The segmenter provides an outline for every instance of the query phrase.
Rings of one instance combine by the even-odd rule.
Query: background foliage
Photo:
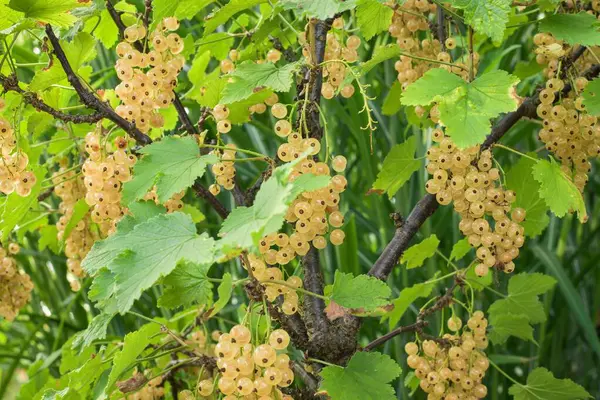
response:
[[[368,84],[368,103],[377,129],[372,135],[360,128],[369,123],[360,92],[347,100],[340,97],[321,103],[330,153],[346,155],[348,187],[341,205],[346,214],[346,242],[338,248],[330,246],[321,252],[324,280],[331,285],[337,270],[355,275],[367,273],[394,234],[393,211],[405,216],[425,193],[424,185],[428,177],[421,163],[413,168],[417,172],[391,197],[370,191],[377,179],[383,159],[398,145],[409,140],[416,158],[424,154],[432,140],[410,107],[401,107],[394,58],[371,64],[391,41],[384,29],[371,23],[373,18],[359,9],[346,12],[347,20],[358,19],[364,41],[360,49],[361,81]],[[547,319],[533,328],[531,341],[509,338],[504,344],[491,346],[488,357],[522,383],[533,368],[545,366],[555,377],[572,379],[595,397],[600,396],[598,323],[600,316],[600,270],[596,268],[600,250],[600,184],[595,163],[583,198],[589,219],[584,225],[572,214],[560,219],[548,212],[547,226],[527,241],[518,258],[517,271],[540,272],[556,278],[557,284],[540,297]],[[64,344],[85,328],[98,312],[88,296],[90,281],[84,281],[84,290],[72,292],[66,277],[66,265],[55,237],[56,215],[30,215],[14,229],[3,226],[3,238],[17,237],[23,248],[16,260],[31,277],[35,286],[30,304],[13,322],[0,321],[0,397],[30,399],[47,376],[59,376]],[[114,69],[118,31],[101,0],[79,8],[77,2],[64,0],[27,1],[0,1],[3,14],[0,36],[4,44],[2,56],[12,59],[19,79],[32,91],[43,91],[44,101],[62,109],[77,109],[80,104],[56,62],[47,69],[48,56],[41,50],[45,43],[38,21],[53,24],[78,55],[73,67],[96,89],[112,90],[118,83]],[[185,39],[187,64],[177,88],[193,122],[202,118],[203,106],[215,106],[208,84],[214,85],[216,75],[210,73],[234,46],[244,47],[243,57],[250,59],[272,47],[269,35],[289,49],[299,49],[294,29],[302,31],[304,23],[295,0],[281,0],[274,13],[272,1],[233,0],[228,3],[189,0],[173,1],[155,0],[154,19],[174,14],[183,20],[179,34]],[[535,59],[532,37],[539,29],[534,20],[543,14],[536,2],[518,10],[514,8],[505,16],[509,30],[488,32],[492,39],[478,41],[482,72],[501,70],[511,72],[520,79],[516,92],[525,97],[543,80]],[[388,280],[394,300],[403,289],[426,281],[449,265],[446,259],[462,236],[458,228],[458,218],[450,207],[442,207],[423,225],[413,242],[418,243],[434,234],[440,240],[438,251],[424,260],[422,268],[396,267]],[[17,118],[26,149],[46,162],[70,147],[70,141],[56,139],[82,138],[91,126],[60,123],[30,107],[24,107]],[[241,148],[252,149],[264,154],[276,154],[279,143],[272,131],[274,120],[267,112],[248,123],[234,125],[227,139]],[[539,149],[536,122],[521,119],[500,142],[525,154]],[[199,230],[216,238],[221,219],[207,203],[188,192],[185,199]],[[398,398],[409,398],[411,390],[403,384],[408,371],[403,346],[410,338],[401,334],[379,349],[403,366],[399,378],[393,381]],[[498,150],[493,155],[508,173],[506,181],[522,188],[524,198],[530,190],[522,158],[510,152]],[[163,288],[153,287],[136,300],[131,311],[152,318],[173,318],[173,312],[156,304]],[[236,286],[230,302],[219,312],[222,318],[211,320],[212,329],[228,329],[227,320],[238,320],[247,302],[244,291]],[[118,339],[140,328],[146,321],[129,314],[115,316],[108,328],[108,339]],[[353,6],[328,0],[303,2],[304,12],[324,18]],[[388,323],[372,318],[364,320],[358,342],[363,345],[389,331]],[[510,382],[495,369],[488,375],[489,399],[507,399]],[[241,163],[236,171],[242,187],[249,187],[262,172],[256,163]],[[394,324],[412,324],[424,299],[417,299]],[[165,110],[165,136],[181,130],[174,109]],[[228,271],[236,280],[244,277],[238,263],[234,261],[215,267],[218,277]],[[476,304],[486,306],[499,299],[493,292],[477,291]],[[241,94],[226,92],[234,101],[245,101],[249,90],[264,83],[251,81]],[[505,293],[509,276],[494,275],[494,289]],[[479,20],[469,5],[456,0],[456,8],[464,10],[465,19]],[[432,288],[420,288],[414,296],[443,293],[443,284]],[[119,9],[144,10],[141,1],[116,4]],[[227,194],[218,197],[228,209],[234,209],[233,198]],[[19,101],[20,95],[10,92],[4,96],[8,104]],[[283,103],[292,103],[294,94],[279,93]],[[1,73],[6,76],[11,72],[8,61],[3,63]],[[53,196],[45,201],[55,210],[58,201]],[[253,31],[251,42],[242,39],[246,30]],[[598,32],[594,30],[586,33],[580,45]],[[439,319],[430,325],[432,332],[439,331]],[[215,133],[214,123],[206,123],[210,135]],[[455,261],[460,266],[466,266],[466,259]],[[236,75],[245,78],[241,67]],[[286,92],[286,85],[274,89]],[[236,122],[244,121],[243,111]],[[549,16],[542,24],[551,24]],[[152,132],[155,138],[164,132]],[[208,175],[202,181],[210,184]]]

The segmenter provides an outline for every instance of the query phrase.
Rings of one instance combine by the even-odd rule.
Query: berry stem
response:
[[[306,360],[310,362],[320,363],[321,364],[332,367],[342,368],[341,366],[330,363],[319,359],[311,358],[307,358]]]
[[[425,284],[429,284],[441,281],[447,278],[455,275],[460,272],[462,271],[460,270],[455,270],[455,271],[435,279],[428,280],[422,283]]]
[[[535,162],[538,162],[539,160],[532,157],[528,155],[511,148],[507,146],[502,145],[502,144],[497,143],[493,145],[496,147],[512,152],[521,156],[529,159]]]
[[[489,363],[499,372],[509,380],[515,384],[516,384],[524,388],[529,391],[529,389],[528,388],[517,381],[509,375],[496,364],[490,359],[488,359]]]

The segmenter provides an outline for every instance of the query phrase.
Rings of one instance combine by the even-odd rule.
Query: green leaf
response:
[[[532,167],[534,179],[540,183],[539,194],[551,211],[558,217],[562,217],[571,212],[577,212],[579,220],[583,223],[587,218],[587,213],[582,195],[574,184],[564,173],[558,164],[552,158],[551,162],[544,160],[540,160]]]
[[[100,14],[100,21],[98,22],[94,19],[89,20],[90,29],[93,29],[97,22],[98,24],[94,32],[94,37],[98,39],[107,49],[111,48],[118,41],[119,37],[119,33],[118,29],[116,25],[110,16],[109,12],[105,8]]]
[[[388,356],[377,352],[357,352],[351,358],[346,368],[335,366],[325,367],[321,372],[322,381],[319,388],[319,392],[325,392],[333,400],[396,400],[394,389],[389,383],[401,374],[401,368],[395,361]]]
[[[204,27],[204,35],[214,32],[218,26],[230,21],[233,16],[238,13],[249,9],[262,3],[265,3],[269,0],[232,0],[207,18]]]
[[[360,69],[360,76],[364,75],[374,68],[374,67],[383,62],[389,59],[396,58],[401,54],[401,50],[397,44],[390,44],[376,47],[372,56],[369,60],[361,64]]]
[[[495,45],[499,45],[502,41],[508,20],[508,16],[511,8],[512,0],[453,0],[452,5],[457,8],[464,10],[464,14],[465,22],[471,25],[477,32],[485,35],[491,38]]]
[[[595,16],[581,11],[579,14],[552,14],[547,16],[540,21],[539,28],[539,32],[550,32],[558,40],[562,40],[569,44],[574,45],[593,46],[600,45],[600,32],[597,20]]]
[[[590,81],[585,89],[582,94],[583,99],[584,99],[583,103],[585,106],[588,113],[596,116],[600,115],[600,78]]]
[[[404,380],[404,385],[405,387],[410,389],[411,390],[409,394],[411,398],[419,387],[420,380],[418,379],[413,371],[410,371],[406,376]]]
[[[150,31],[154,30],[159,23],[166,17],[170,17],[175,15],[176,10],[178,6],[179,1],[165,0],[152,0],[152,21],[150,25]]]
[[[409,180],[413,173],[419,169],[421,164],[420,160],[415,159],[416,143],[416,136],[411,136],[405,142],[394,146],[387,155],[383,162],[382,168],[378,175],[376,180],[373,185],[373,189],[380,190],[387,193],[391,199],[401,187]]]
[[[533,329],[529,323],[527,317],[523,315],[507,314],[502,314],[494,317],[490,316],[490,320],[491,328],[488,334],[489,339],[495,344],[502,344],[506,342],[510,336],[514,336],[524,340],[528,340],[535,342],[533,335]]]
[[[148,201],[144,202],[133,203],[129,205],[129,209],[132,215],[126,215],[117,223],[117,231],[110,236],[111,240],[98,241],[93,244],[94,257],[87,256],[82,263],[82,267],[90,274],[94,274],[98,272],[113,261],[118,255],[112,249],[113,244],[130,233],[135,226],[155,216],[163,214],[166,210],[163,206],[158,206],[153,202]]]
[[[529,274],[525,273],[521,273],[511,277],[508,286],[508,293],[505,298],[497,300],[490,306],[489,311],[490,317],[508,313],[522,315],[526,316],[529,322],[534,323],[540,323],[546,321],[546,315],[542,303],[539,301],[538,296],[553,288],[557,280],[550,276],[539,273],[535,273]]]
[[[399,112],[401,108],[401,103],[400,99],[402,92],[402,85],[399,81],[395,81],[391,87],[387,95],[384,100],[382,107],[382,113],[389,116],[393,115]]]
[[[158,342],[162,338],[158,335],[161,331],[161,326],[156,323],[148,323],[136,331],[126,335],[124,339],[122,349],[114,355],[112,367],[105,390],[106,395],[113,391],[113,385],[121,378],[123,373],[127,372],[127,369],[137,358],[144,351],[148,345]]]
[[[106,313],[102,312],[94,317],[85,330],[75,334],[72,347],[75,348],[84,348],[89,346],[96,340],[102,339],[106,337],[107,329],[110,322],[116,313]]]
[[[431,293],[436,283],[419,283],[410,287],[404,288],[396,299],[392,301],[394,308],[382,318],[382,322],[388,319],[389,328],[393,329],[400,320],[406,311],[413,302],[419,298],[427,298]]]
[[[197,208],[191,205],[187,204],[186,203],[180,211],[189,215],[192,219],[195,224],[199,223],[205,220],[206,216]]]
[[[291,88],[295,72],[301,67],[299,62],[286,64],[283,66],[279,67],[272,63],[257,64],[250,61],[247,61],[240,64],[228,77],[233,78],[233,81],[228,83],[223,90],[221,102],[227,104],[247,99],[259,88],[268,88],[278,92],[288,92]]]
[[[405,251],[402,256],[400,262],[407,264],[406,268],[410,269],[422,266],[426,259],[432,257],[435,253],[438,247],[440,242],[436,235],[432,233],[428,238],[417,244],[412,246]]]
[[[77,399],[83,399],[88,398],[87,394],[91,391],[91,385],[101,376],[103,372],[111,366],[107,363],[104,363],[103,356],[104,351],[102,348],[96,355],[95,357],[91,357],[80,367],[71,371],[65,376],[61,377],[62,380],[68,379],[68,387],[74,390]]]
[[[90,34],[83,32],[79,32],[71,42],[59,41],[62,47],[68,60],[74,71],[78,71],[83,65],[96,57],[96,52],[95,48],[96,40]],[[33,78],[29,86],[29,90],[34,91],[41,91],[50,87],[51,85],[56,84],[66,79],[66,74],[58,62],[52,65],[48,70],[39,70]]]
[[[516,194],[516,201],[511,205],[514,207],[520,207],[526,210],[526,218],[522,224],[525,230],[526,236],[535,237],[542,233],[549,223],[549,219],[545,202],[541,199],[539,194],[540,186],[539,182],[534,179],[533,172],[533,168],[537,162],[525,157],[521,157],[512,167],[505,176],[507,188],[513,190]]]
[[[24,218],[28,213],[30,209],[36,206],[38,202],[37,198],[41,190],[42,182],[44,178],[46,170],[40,166],[34,166],[32,169],[37,179],[36,183],[33,187],[31,193],[25,197],[21,197],[15,192],[8,195],[2,207],[2,219],[0,222],[0,228],[2,229],[1,242],[5,243],[13,229],[22,222]]]
[[[409,86],[402,94],[402,104],[407,105],[428,105],[434,102],[438,103],[441,123],[447,127],[445,133],[450,136],[459,148],[466,148],[483,142],[485,138],[491,131],[490,119],[497,117],[500,113],[514,111],[517,107],[516,97],[511,94],[512,87],[518,83],[517,78],[501,70],[492,71],[482,75],[469,84],[457,76],[443,69],[437,68],[428,71],[425,75]]]
[[[90,300],[97,303],[98,308],[107,308],[111,306],[110,302],[115,291],[115,274],[106,268],[102,268],[94,278],[88,293]]]
[[[67,12],[82,5],[76,0],[10,0],[9,6],[14,10],[24,13],[24,18],[31,18],[46,23],[62,27],[67,27],[73,24],[78,19]]]
[[[219,312],[228,304],[230,299],[233,292],[233,281],[232,277],[230,273],[225,273],[222,278],[222,281],[219,285],[217,289],[218,299],[215,303],[208,317],[213,317]]]
[[[79,351],[75,351],[72,347],[74,336],[68,339],[62,347],[61,352],[61,361],[59,369],[60,373],[63,375],[70,371],[78,368],[95,355],[96,349],[92,346],[87,347]]]
[[[365,311],[372,311],[379,307],[389,304],[389,298],[391,294],[391,290],[386,283],[374,277],[363,274],[356,276],[336,270],[331,295],[331,300],[344,307],[354,309],[362,309]]]
[[[275,169],[271,178],[262,185],[257,194],[253,206],[249,207],[238,207],[234,209],[223,223],[219,234],[222,238],[222,243],[224,247],[246,249],[255,246],[262,236],[278,231],[283,224],[289,204],[302,192],[316,190],[326,186],[329,182],[329,178],[325,176],[315,176],[311,174],[303,174],[291,184],[287,182],[293,163],[289,163]]]
[[[284,10],[293,10],[300,14],[305,15],[311,18],[315,18],[323,20],[330,18],[337,14],[351,9],[356,6],[356,0],[281,0],[278,5],[282,6]]]
[[[39,229],[40,234],[40,238],[38,242],[38,247],[40,251],[47,248],[51,250],[54,254],[58,254],[60,252],[60,248],[57,237],[58,231],[55,225],[47,225]]]
[[[74,390],[70,390],[72,388],[68,387],[61,390],[50,389],[46,389],[43,394],[42,400],[78,400],[82,397]]]
[[[468,238],[465,237],[454,244],[450,255],[450,260],[459,260],[466,256],[472,248],[472,247],[469,243]]]
[[[192,19],[196,14],[209,5],[215,2],[215,0],[179,0],[178,3],[174,16],[181,20],[184,19]]]
[[[203,264],[199,265],[183,262],[163,280],[163,284],[166,286],[161,297],[159,298],[158,303],[159,307],[175,308],[181,306],[186,306],[196,302],[200,304],[209,304],[212,300],[212,284],[207,278],[207,274],[211,264]]]
[[[0,20],[0,30],[4,31],[6,30],[10,31],[15,27],[21,25],[25,18],[23,13],[8,7],[7,0],[3,0],[0,4],[0,12],[2,16]]]
[[[62,241],[66,241],[70,235],[72,231],[82,219],[83,219],[90,209],[90,207],[83,198],[78,200],[73,208],[73,211],[71,217],[65,227]]]
[[[218,158],[213,155],[200,155],[200,150],[194,138],[190,137],[176,138],[170,136],[143,148],[139,151],[144,155],[134,166],[133,179],[123,185],[123,204],[128,204],[136,200],[142,199],[155,184],[159,203],[164,203],[177,193],[193,185],[196,179],[203,176],[208,163],[218,163]]]
[[[170,214],[163,214],[155,216],[135,226],[129,232],[119,234],[119,228],[117,233],[102,241],[95,243],[81,265],[88,272],[97,271],[106,266],[115,276],[113,297],[117,312],[125,313],[141,295],[143,291],[149,288],[163,276],[167,275],[173,271],[179,262],[186,261],[199,264],[212,264],[215,257],[215,244],[213,239],[205,235],[197,235],[194,223],[188,215],[178,212]]]
[[[526,385],[518,384],[512,385],[509,389],[509,394],[513,396],[515,400],[571,400],[593,398],[583,387],[575,383],[569,379],[556,379],[551,372],[544,368],[539,367],[535,369],[528,375]]]
[[[233,47],[234,39],[228,32],[216,32],[205,36],[204,36],[196,41],[195,44],[198,50],[197,57],[208,53],[208,57],[212,56],[219,60],[227,58],[229,51]],[[195,81],[190,78],[191,82],[197,82]]]
[[[393,9],[376,0],[358,0],[356,11],[357,24],[367,41],[377,34],[388,29],[391,23],[392,17],[394,13]]]

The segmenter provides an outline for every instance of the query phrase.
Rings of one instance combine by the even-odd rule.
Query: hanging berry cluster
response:
[[[462,233],[467,236],[470,244],[477,249],[476,254],[480,262],[475,267],[476,275],[485,276],[492,266],[509,273],[515,269],[513,260],[518,256],[520,247],[524,244],[524,229],[520,224],[525,218],[525,209],[515,208],[511,211],[511,205],[516,199],[514,192],[501,187],[498,181],[500,177],[498,169],[492,167],[492,156],[489,150],[480,151],[479,146],[472,147],[462,150],[458,149],[449,137],[445,137],[443,131],[438,128],[433,131],[432,138],[438,144],[430,148],[427,153],[428,164],[427,171],[434,176],[425,185],[427,193],[435,194],[438,204],[447,205],[453,202],[455,211],[462,217],[459,226]],[[494,223],[493,227],[485,216],[491,216]],[[509,220],[507,214],[511,212]]]
[[[29,302],[33,285],[29,275],[18,270],[16,260],[11,256],[18,253],[20,249],[17,243],[10,243],[7,250],[0,246],[0,316],[10,321],[14,319],[20,310]]]
[[[55,190],[56,195],[62,200],[58,208],[61,216],[56,224],[58,232],[57,239],[65,242],[65,254],[67,257],[68,279],[73,290],[79,290],[80,286],[79,279],[84,277],[85,274],[81,267],[81,262],[90,250],[95,241],[100,239],[92,228],[91,230],[91,219],[89,213],[84,216],[71,231],[65,241],[65,230],[73,215],[74,208],[78,201],[86,196],[86,191],[83,176],[77,174],[75,170],[66,168],[66,166],[62,166],[59,170],[53,174],[52,180]]]
[[[202,380],[198,387],[200,396],[207,397],[217,390],[223,395],[222,400],[232,400],[247,396],[253,396],[260,399],[275,398],[285,400],[292,400],[291,396],[284,395],[280,389],[290,386],[294,380],[294,374],[290,367],[290,358],[285,352],[290,340],[289,335],[283,329],[278,329],[270,333],[267,343],[256,345],[252,343],[251,332],[248,328],[242,325],[236,325],[227,333],[221,335],[214,350],[217,359],[218,377],[216,388],[211,379]]]
[[[358,61],[358,50],[361,44],[361,39],[355,35],[350,36],[346,39],[344,44],[344,22],[341,17],[334,20],[331,31],[327,34],[324,61],[323,76],[324,80],[322,85],[321,92],[322,96],[326,99],[332,99],[337,93],[341,94],[345,98],[350,98],[354,94],[355,89],[352,83],[347,81],[347,77],[350,72],[347,65]],[[310,44],[307,40],[307,32],[302,32],[299,38],[299,42],[303,47],[303,54],[309,64],[314,64],[311,53]]]
[[[117,75],[122,82],[115,88],[115,92],[122,104],[116,107],[116,112],[123,118],[134,123],[139,130],[146,133],[152,128],[162,128],[165,120],[158,110],[166,108],[171,104],[174,98],[174,89],[177,85],[177,77],[185,63],[185,58],[179,54],[184,50],[184,43],[180,36],[172,31],[179,29],[179,21],[173,17],[164,19],[147,38],[146,26],[140,25],[134,25],[127,28],[124,33],[125,40],[117,45],[116,50],[119,59],[116,64]],[[148,46],[153,50],[146,53],[138,51],[133,45],[137,42],[146,42],[144,49]]]
[[[600,156],[600,127],[597,123],[597,117],[588,114],[581,94],[588,85],[588,80],[584,77],[580,77],[570,80],[571,90],[566,94],[562,93],[565,86],[559,70],[561,58],[571,54],[573,48],[561,41],[557,40],[550,34],[541,33],[534,36],[534,42],[536,46],[537,62],[546,66],[543,74],[549,78],[544,89],[539,92],[539,100],[541,104],[537,108],[537,114],[543,122],[543,127],[539,133],[539,138],[545,145],[546,149],[561,161],[561,168],[566,175],[571,178],[578,189],[582,192],[588,181],[588,174],[592,168],[589,160]],[[585,52],[575,63],[576,70],[583,70],[589,68],[595,61],[591,52]]]
[[[297,293],[293,288],[301,288],[303,285],[302,279],[297,276],[291,276],[285,281],[287,285],[278,284],[272,281],[283,281],[284,279],[282,270],[277,267],[267,267],[265,261],[253,254],[249,254],[248,258],[252,274],[265,288],[265,293],[268,301],[274,302],[279,296],[283,296],[283,301],[281,305],[282,311],[287,315],[295,314],[299,308],[299,298]],[[285,233],[278,233],[273,235],[269,235],[268,239],[273,239],[277,243],[283,244],[285,240],[290,241]],[[276,255],[283,262],[292,257],[284,250]],[[272,264],[278,263],[276,259]]]
[[[0,192],[8,195],[14,192],[23,197],[28,196],[37,180],[35,174],[27,169],[29,162],[28,156],[23,152],[17,149],[17,141],[11,124],[5,119],[0,116]]]
[[[123,137],[117,137],[114,142],[115,151],[110,154],[110,147],[104,143],[105,138],[100,134],[101,126],[98,129],[87,134],[85,140],[85,148],[90,157],[82,165],[82,170],[84,177],[84,184],[87,191],[85,198],[87,204],[93,207],[91,214],[92,221],[98,224],[102,233],[107,235],[113,232],[117,221],[125,214],[120,204],[122,183],[129,181],[131,177],[131,169],[137,160],[135,155],[126,153],[127,139]]]
[[[561,40],[556,39],[551,33],[539,33],[533,36],[533,42],[536,47],[535,50],[537,63],[544,66],[543,75],[549,79],[554,78],[558,78],[560,73],[559,69],[561,65],[561,58],[571,53],[575,49]],[[588,69],[597,62],[593,54],[600,48],[591,46],[591,51],[587,51],[577,59],[574,65],[580,71]]]
[[[226,150],[215,149],[210,153],[220,157],[220,162],[215,164],[211,167],[217,183],[210,185],[209,190],[213,195],[219,195],[222,186],[226,190],[231,191],[235,186],[235,177],[236,173],[235,164],[235,156],[237,147],[233,144],[226,144]]]
[[[456,39],[450,37],[445,39],[443,49],[439,40],[430,38],[424,33],[430,30],[429,19],[436,14],[437,5],[424,0],[408,0],[399,7],[395,8],[391,24],[388,29],[391,36],[395,38],[399,47],[403,53],[395,64],[395,68],[398,73],[398,80],[402,85],[403,89],[420,78],[431,68],[443,68],[467,79],[471,59],[465,51],[458,57],[453,57],[452,50],[456,48]],[[479,62],[479,54],[475,51],[472,58],[475,75]],[[438,63],[454,63],[454,66]]]
[[[564,82],[556,77],[547,81],[546,88],[539,93],[540,104],[537,109],[538,116],[542,119],[543,127],[539,132],[539,139],[545,143],[545,148],[561,161],[561,168],[566,175],[571,178],[578,189],[582,192],[588,180],[588,174],[592,168],[589,159],[600,156],[600,126],[596,117],[586,113],[582,98],[572,91],[559,99],[559,92],[564,88]],[[580,77],[575,80],[574,84],[578,92],[584,90],[588,83],[587,78]]]
[[[452,317],[448,322],[448,329],[456,333],[443,335],[443,339],[450,343],[450,346],[441,345],[431,340],[424,340],[420,346],[415,342],[410,342],[405,345],[405,350],[408,355],[407,362],[408,366],[415,370],[415,375],[420,381],[420,386],[422,390],[429,394],[428,398],[452,400],[478,398],[485,398],[487,394],[487,387],[481,383],[489,366],[489,361],[483,350],[487,348],[488,342],[486,335],[487,321],[481,311],[475,311],[460,334],[462,322],[459,317]]]

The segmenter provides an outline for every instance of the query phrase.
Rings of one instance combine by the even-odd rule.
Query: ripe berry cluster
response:
[[[179,28],[179,23],[176,18],[170,17],[164,19],[151,34],[147,37],[146,27],[142,25],[134,25],[127,28],[124,33],[125,40],[117,45],[116,50],[119,59],[116,64],[117,75],[122,82],[115,88],[115,92],[122,104],[116,107],[115,111],[123,118],[134,123],[139,130],[145,133],[152,128],[161,128],[164,124],[164,119],[158,110],[169,107],[174,98],[174,89],[177,84],[177,77],[185,63],[185,58],[180,55],[184,47],[183,39],[176,33],[169,33]],[[146,40],[152,50],[146,53],[138,51],[132,44]]]
[[[209,191],[214,195],[219,195],[222,186],[226,190],[231,191],[235,186],[235,178],[236,172],[235,165],[236,145],[232,144],[226,144],[227,150],[215,149],[210,153],[220,157],[221,162],[214,164],[211,168],[217,182],[209,187]]]
[[[535,51],[537,63],[546,67],[543,70],[543,75],[549,79],[559,77],[561,64],[561,58],[570,55],[574,48],[561,40],[556,39],[551,33],[539,33],[533,36],[533,42],[536,47]],[[587,51],[577,59],[574,65],[578,71],[585,71],[597,62],[594,54],[598,49],[598,47],[591,47],[591,51]]]
[[[18,269],[16,261],[12,256],[18,253],[20,250],[18,243],[10,243],[7,250],[0,246],[0,316],[10,321],[14,319],[20,310],[30,301],[33,284],[29,275]]]
[[[327,99],[332,99],[337,93],[341,94],[343,98],[350,98],[354,94],[355,89],[352,83],[348,83],[346,79],[349,73],[347,65],[358,61],[358,49],[361,44],[361,39],[355,35],[349,36],[344,43],[342,38],[344,25],[343,19],[341,17],[334,20],[332,27],[334,29],[327,34],[324,58],[325,64],[323,70],[324,81],[321,90],[322,96]],[[302,32],[298,40],[303,47],[303,54],[306,59],[310,61],[310,64],[314,64],[311,53],[310,44],[307,40],[306,32]]]
[[[562,41],[555,38],[549,33],[537,33],[533,40],[536,47],[536,59],[539,64],[546,66],[543,72],[548,79],[545,89],[539,92],[539,99],[540,103],[537,109],[537,115],[542,119],[543,127],[539,133],[539,139],[544,143],[547,150],[555,155],[561,162],[561,169],[571,179],[582,193],[588,181],[588,174],[592,168],[589,159],[600,156],[600,127],[597,123],[597,117],[588,114],[581,93],[588,86],[588,80],[584,77],[573,78],[569,80],[573,89],[566,96],[562,92],[566,84],[560,77],[564,71],[560,70],[562,59],[569,56],[574,49]],[[590,68],[596,61],[592,50],[586,52],[577,59],[573,67],[579,72]]]
[[[85,198],[87,204],[93,207],[91,214],[92,221],[98,224],[103,235],[107,235],[114,232],[117,221],[125,214],[120,204],[122,183],[129,181],[131,177],[131,169],[137,160],[135,155],[126,153],[127,139],[123,137],[117,137],[114,142],[115,151],[110,154],[110,148],[104,144],[104,139],[99,132],[101,128],[88,134],[85,139],[85,148],[89,155],[82,167],[84,178],[84,184],[87,191]]]
[[[267,343],[256,345],[252,343],[251,331],[243,325],[236,325],[227,333],[220,335],[218,342],[214,349],[214,353],[217,359],[217,366],[219,375],[216,387],[211,379],[206,379],[199,382],[198,387],[199,396],[207,397],[217,390],[223,395],[222,400],[232,400],[247,396],[261,400],[281,399],[286,400],[293,400],[290,396],[284,395],[280,389],[291,385],[295,377],[290,367],[290,358],[285,352],[289,344],[290,339],[288,334],[280,328],[270,333]]]
[[[425,188],[428,193],[435,194],[439,204],[447,205],[453,202],[455,211],[462,217],[459,226],[462,233],[467,236],[470,244],[477,249],[476,253],[480,263],[475,266],[475,273],[480,276],[486,275],[492,266],[509,273],[514,270],[514,259],[519,255],[519,249],[524,243],[524,229],[520,224],[525,218],[525,209],[518,208],[511,209],[516,197],[513,191],[504,189],[498,182],[500,177],[498,169],[492,167],[492,156],[489,150],[480,151],[479,145],[462,150],[458,149],[450,138],[445,136],[440,128],[433,130],[433,140],[438,143],[427,151],[427,171],[434,177],[427,181]],[[494,223],[493,227],[485,216],[491,216]],[[506,215],[511,211],[510,218]]]
[[[253,254],[249,254],[248,258],[252,274],[265,288],[265,293],[269,301],[274,302],[279,296],[283,296],[283,301],[281,305],[282,311],[287,315],[295,314],[299,308],[299,298],[297,293],[293,288],[301,288],[303,285],[302,279],[297,276],[291,276],[286,281],[287,285],[278,284],[271,281],[283,281],[284,279],[281,269],[277,267],[268,267],[264,260]],[[275,260],[271,260],[272,265],[277,263],[284,264],[288,262],[293,256],[285,250],[285,245],[283,250],[277,252]],[[273,235],[276,242],[282,244],[284,240],[290,240],[285,233],[278,233]],[[270,257],[274,256],[272,252],[268,256]],[[265,259],[267,255],[262,255]]]
[[[542,119],[543,127],[539,132],[539,137],[545,144],[546,149],[562,162],[561,168],[566,175],[571,178],[578,189],[582,192],[588,180],[588,174],[592,168],[589,159],[600,156],[600,126],[597,117],[588,114],[583,103],[583,98],[579,96],[573,91],[559,99],[559,92],[564,88],[564,82],[556,77],[547,81],[546,88],[539,93],[540,104],[537,109],[538,116]],[[578,93],[584,90],[588,83],[587,78],[579,77],[573,83]]]
[[[391,36],[395,38],[399,47],[405,55],[400,55],[400,60],[396,62],[395,68],[398,73],[398,81],[402,83],[403,89],[418,79],[431,68],[442,68],[452,72],[466,79],[468,75],[470,59],[465,51],[458,59],[454,60],[450,50],[456,49],[456,40],[451,37],[446,39],[444,43],[446,51],[444,51],[438,39],[422,38],[421,32],[430,30],[429,20],[435,16],[437,5],[424,0],[408,0],[400,7],[395,9],[391,24],[388,29]],[[476,71],[479,61],[479,54],[475,52],[473,56],[474,71]],[[455,62],[456,66],[452,66],[429,61],[427,59],[448,63]]]
[[[442,337],[452,345],[448,346],[442,345],[432,340],[425,340],[421,343],[412,342],[406,343],[405,350],[408,356],[407,361],[408,366],[415,370],[415,374],[420,381],[420,388],[428,394],[427,400],[441,400],[476,399],[485,398],[487,394],[487,387],[481,383],[489,366],[489,361],[483,350],[487,348],[488,342],[486,335],[487,321],[481,311],[476,311],[469,319],[461,334],[462,322],[459,317],[452,317],[448,322],[448,328],[455,334],[446,334]]]
[[[62,200],[58,208],[61,216],[56,224],[58,230],[57,239],[65,241],[65,254],[67,257],[67,265],[69,274],[67,277],[73,290],[76,291],[80,289],[80,283],[79,279],[84,277],[85,274],[81,267],[81,262],[90,250],[94,242],[99,238],[93,229],[91,229],[91,219],[89,213],[84,216],[71,231],[67,238],[64,237],[66,228],[73,215],[75,205],[80,199],[85,197],[86,191],[83,176],[77,174],[75,170],[69,169],[65,165],[53,174],[52,181],[54,185],[56,195]]]
[[[0,117],[0,192],[7,195],[14,192],[23,197],[28,196],[36,182],[36,177],[31,171],[27,169],[29,162],[28,156],[23,152],[17,149],[17,143],[12,126],[6,119]],[[4,106],[3,100],[0,106],[0,111]]]

